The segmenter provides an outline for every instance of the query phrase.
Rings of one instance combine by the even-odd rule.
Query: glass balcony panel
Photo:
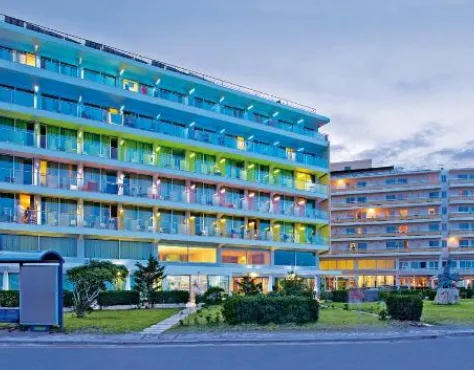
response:
[[[103,122],[106,122],[107,120],[108,113],[104,110],[100,108],[86,105],[83,105],[81,111],[81,117],[87,119]]]

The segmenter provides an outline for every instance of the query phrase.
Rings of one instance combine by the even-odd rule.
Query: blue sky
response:
[[[206,73],[316,107],[320,113],[331,116],[331,123],[323,130],[330,134],[332,145],[332,160],[373,158],[376,165],[394,164],[405,167],[473,166],[474,152],[474,0],[401,0],[391,1],[369,0],[237,0],[94,0],[69,1],[59,0],[2,0],[2,12],[97,41]]]

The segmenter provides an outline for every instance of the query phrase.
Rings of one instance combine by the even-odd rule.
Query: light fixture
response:
[[[161,78],[158,78],[155,83],[157,85],[159,85],[161,81]]]
[[[80,104],[82,101],[83,97],[81,96],[79,96],[78,101]]]
[[[219,162],[222,163],[223,163],[227,160],[225,158],[221,158]]]
[[[224,128],[220,130],[219,133],[222,134],[227,130]]]
[[[280,142],[279,141],[275,141],[273,145],[276,146],[280,144]]]
[[[274,201],[279,201],[280,200],[280,196],[275,196],[274,199]]]
[[[39,49],[39,45],[37,44],[35,44],[34,47],[35,52],[37,52]]]
[[[160,120],[161,114],[159,114],[156,116],[156,120]]]
[[[272,118],[273,116],[274,118],[279,115],[279,112],[276,112],[272,114]]]
[[[302,147],[297,150],[299,152],[300,152],[304,151],[304,147]]]
[[[254,105],[252,104],[246,109],[249,111],[254,108]]]
[[[125,70],[123,69],[121,69],[119,75],[122,76],[124,74]]]
[[[274,172],[276,174],[280,172],[280,169],[274,169],[273,173]]]
[[[251,198],[255,196],[255,193],[250,193],[249,196],[249,198]]]
[[[254,139],[254,135],[252,135],[248,137],[248,140],[253,140]]]
[[[193,88],[189,91],[189,95],[191,95],[195,92],[195,88]]]
[[[248,169],[253,169],[255,166],[255,164],[250,164],[248,167]]]
[[[155,150],[157,151],[155,152],[159,152],[161,149],[161,148],[159,145],[158,148],[157,146]]]
[[[223,95],[219,100],[220,104],[221,103],[224,101],[225,97]]]
[[[189,126],[190,127],[191,127],[195,126],[195,122],[194,121],[190,123]]]
[[[39,85],[35,84],[37,85],[34,85],[34,91],[36,94],[39,90]]]
[[[125,108],[125,107],[123,104],[120,108],[120,111],[123,112]]]
[[[303,123],[304,121],[304,119],[300,119],[296,122],[299,124]]]
[[[223,194],[227,191],[225,190],[227,189],[223,188],[221,190],[220,188],[220,193]]]
[[[194,158],[196,154],[197,153],[193,152],[190,154],[190,158]]]

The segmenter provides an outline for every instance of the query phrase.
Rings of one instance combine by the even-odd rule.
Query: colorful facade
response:
[[[57,251],[66,258],[66,269],[92,258],[109,260],[125,265],[133,273],[135,263],[153,255],[166,265],[165,289],[188,289],[191,281],[198,281],[201,286],[221,286],[230,291],[240,277],[250,275],[260,278],[267,290],[271,290],[276,280],[293,271],[312,281],[319,275],[319,253],[329,249],[328,192],[329,179],[328,138],[318,130],[330,120],[310,108],[191,71],[6,16],[0,16],[0,251],[28,252],[49,249]],[[0,269],[0,287],[13,290],[18,282],[14,266]],[[128,290],[133,284],[133,277],[122,283]]]
[[[327,288],[331,289],[351,286],[370,287],[389,285],[420,287],[425,286],[435,286],[440,268],[440,258],[443,248],[448,248],[452,259],[452,268],[462,276],[465,284],[472,285],[474,256],[471,249],[474,245],[473,203],[474,169],[452,170],[420,170],[404,171],[391,167],[373,168],[370,160],[335,164],[332,172],[331,183],[331,208],[332,236],[330,252],[321,257],[321,269],[340,270],[343,275],[327,278]]]

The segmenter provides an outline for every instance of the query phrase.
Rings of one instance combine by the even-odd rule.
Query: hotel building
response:
[[[66,258],[66,269],[90,259],[105,259],[124,265],[133,273],[135,263],[154,255],[166,266],[165,289],[188,289],[191,281],[198,281],[201,287],[220,286],[232,292],[238,279],[248,275],[258,277],[266,290],[271,290],[276,280],[292,271],[308,279],[310,285],[319,274],[319,254],[329,248],[328,196],[329,173],[327,137],[318,130],[330,120],[310,108],[214,78],[0,14],[0,251],[24,253],[53,249]],[[0,270],[0,288],[15,289],[19,283],[15,266],[2,266]],[[121,283],[128,290],[134,283],[130,277]]]
[[[435,286],[440,269],[440,258],[443,248],[448,248],[452,261],[452,269],[461,275],[465,285],[472,285],[474,274],[474,169],[446,170],[417,170],[405,171],[391,167],[372,167],[372,160],[336,163],[331,167],[331,209],[332,237],[330,251],[321,257],[321,269],[340,270],[343,275],[326,278],[326,288],[331,289],[355,286],[364,287],[374,287],[386,285],[409,286]]]

